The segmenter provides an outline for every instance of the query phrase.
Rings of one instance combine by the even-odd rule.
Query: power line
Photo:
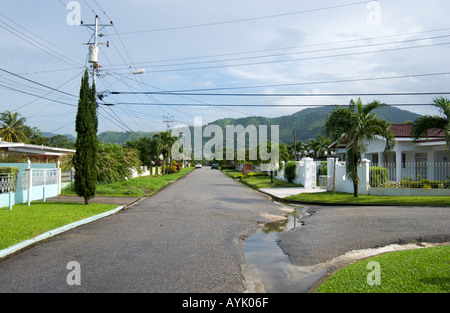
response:
[[[240,52],[226,53],[211,55],[189,57],[161,60],[148,61],[144,62],[140,62],[137,64],[156,63],[163,63],[177,61],[190,60],[210,58],[239,55],[251,54],[265,52],[295,49],[313,47],[331,45],[362,41],[368,41],[378,39],[407,36],[422,34],[442,31],[446,31],[450,30],[450,28],[441,28],[437,29],[433,29],[424,31],[403,33],[396,34],[392,35],[388,35],[371,37],[362,38],[358,39],[354,39],[339,41],[326,42],[310,44],[297,46],[276,48],[268,49],[264,49],[248,51]],[[118,64],[118,66],[123,65],[127,65],[125,64]]]
[[[332,6],[313,9],[292,12],[270,15],[250,18],[230,20],[228,21],[216,22],[200,24],[181,26],[174,27],[160,28],[147,30],[124,32],[120,35],[125,35],[141,33],[153,32],[170,31],[174,30],[194,28],[214,26],[228,24],[244,22],[275,18],[302,14],[315,12],[335,9],[359,5],[363,4],[367,4],[367,1],[362,1],[346,4]]]
[[[74,95],[60,90],[43,84],[30,79],[24,77],[6,70],[2,68],[0,68],[0,71],[2,71],[22,79],[33,83],[38,85],[52,90],[63,94],[68,95],[72,97],[78,97]]]
[[[65,105],[72,106],[76,107],[77,105],[72,104],[56,100],[47,98],[42,96],[26,92],[25,91],[14,88],[4,85],[0,84],[0,87],[2,87],[15,91],[25,94],[40,98],[41,99],[43,99],[51,101],[56,103],[60,103]]]
[[[156,68],[178,66],[192,65],[203,64],[216,63],[234,61],[248,60],[266,58],[271,58],[284,56],[304,54],[312,53],[327,52],[341,50],[353,49],[380,46],[397,44],[402,43],[407,43],[426,40],[439,39],[446,38],[450,37],[450,34],[443,35],[423,38],[413,39],[398,41],[370,44],[354,46],[350,46],[333,48],[314,50],[294,52],[274,54],[268,55],[259,56],[255,56],[236,58],[215,60],[203,61],[191,62],[179,63],[156,65],[149,65],[148,68]],[[143,63],[138,64],[146,64],[147,62]]]
[[[283,107],[307,107],[342,106],[348,106],[348,104],[338,104],[334,103],[330,104],[277,104],[205,104],[179,103],[164,104],[148,103],[113,103],[109,104],[107,103],[102,104],[107,106],[124,105],[148,106],[163,105],[177,106],[192,107],[212,108],[217,107],[270,107],[274,108]],[[392,106],[427,106],[433,104],[427,103],[391,103],[385,105]]]
[[[266,88],[277,87],[285,87],[307,85],[331,84],[342,83],[368,81],[382,80],[411,78],[426,77],[441,76],[450,75],[450,72],[444,72],[442,73],[435,73],[417,74],[394,76],[375,77],[365,78],[346,79],[323,81],[302,82],[296,83],[274,84],[258,85],[246,86],[224,87],[193,89],[175,90],[167,91],[167,93],[192,92],[211,91],[227,90],[248,89]]]
[[[389,52],[396,51],[400,51],[412,49],[425,48],[441,46],[449,45],[450,42],[445,42],[443,43],[439,43],[423,45],[407,47],[402,47],[369,51],[347,53],[331,55],[321,56],[316,56],[301,58],[297,58],[281,60],[276,60],[261,62],[254,62],[233,64],[229,64],[209,66],[200,67],[182,68],[173,69],[153,70],[152,73],[174,72],[185,71],[202,70],[218,68],[228,68],[245,66],[260,65],[280,63],[293,62],[324,59],[331,58],[344,57],[369,54]]]
[[[114,91],[110,94],[149,94],[168,95],[177,96],[181,95],[200,96],[222,96],[245,97],[329,97],[352,96],[414,96],[437,95],[441,95],[450,94],[450,91],[440,92],[413,92],[391,93],[202,93],[180,92],[160,92],[156,91],[150,92],[114,92]]]

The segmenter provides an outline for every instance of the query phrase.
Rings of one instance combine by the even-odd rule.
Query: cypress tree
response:
[[[86,69],[83,78],[82,76],[78,105],[78,109],[76,118],[75,129],[77,133],[76,146],[76,152],[73,160],[75,171],[74,189],[78,196],[83,197],[85,201],[85,205],[89,204],[90,199],[94,198],[96,189],[97,177],[96,162],[97,164],[98,143],[97,134],[98,126],[96,96],[95,86],[94,82],[91,89],[89,86],[89,79],[88,72]]]

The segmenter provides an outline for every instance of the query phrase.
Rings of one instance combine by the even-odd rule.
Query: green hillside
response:
[[[327,107],[321,107],[304,109],[291,115],[273,118],[263,117],[249,117],[233,119],[234,118],[223,118],[209,124],[214,125],[219,125],[223,130],[225,140],[225,125],[241,125],[245,127],[249,125],[268,125],[268,138],[270,141],[270,125],[279,125],[280,137],[280,142],[287,144],[293,143],[293,131],[296,130],[296,140],[306,142],[310,139],[316,138],[319,134],[323,134],[323,128],[324,122],[327,116],[334,108],[329,106]],[[100,133],[98,137],[100,141],[105,142],[123,144],[128,141],[132,141],[141,137],[151,137],[155,132],[122,132],[108,131]],[[415,120],[420,115],[393,107],[386,107],[375,110],[376,114],[392,123],[402,123]],[[204,138],[205,143],[210,138]],[[193,129],[191,126],[191,134],[193,134]]]
[[[142,137],[150,137],[156,132],[123,132],[109,131],[105,131],[107,132],[103,132],[98,135],[98,140],[107,143],[112,143],[123,144],[127,142],[128,141],[132,141]]]
[[[286,143],[290,144],[293,140],[293,131],[296,131],[296,140],[306,142],[310,139],[316,138],[319,134],[323,134],[323,126],[328,114],[333,110],[333,107],[318,107],[305,109],[291,115],[273,118],[259,117],[251,117],[235,119],[225,118],[216,121],[210,124],[219,125],[225,132],[225,125],[242,125],[245,127],[248,125],[268,125],[279,125],[280,137],[280,142]],[[375,110],[375,113],[381,117],[394,124],[402,123],[415,120],[420,115],[393,107],[386,107]],[[267,128],[270,132],[270,127]]]

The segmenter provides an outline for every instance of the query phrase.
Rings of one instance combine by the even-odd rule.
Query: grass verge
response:
[[[195,169],[193,166],[189,168],[183,168],[177,173],[160,176],[145,176],[112,183],[106,184],[98,184],[96,188],[96,196],[118,196],[139,197],[147,195],[151,195],[157,192],[161,188],[173,181],[177,180]],[[66,188],[60,193],[63,195],[76,195],[74,191],[70,188]]]
[[[287,197],[284,199],[307,203],[323,203],[341,205],[390,205],[425,206],[450,206],[450,197],[448,196],[393,196],[384,196],[360,195],[356,199],[353,194],[343,193],[336,193],[334,196],[333,192],[323,192],[319,193],[304,193]]]
[[[115,209],[118,205],[92,203],[87,206],[83,204],[79,203],[43,202],[32,202],[31,207],[26,204],[20,204],[14,205],[12,211],[7,208],[0,208],[0,250],[1,250],[26,240],[30,239],[43,233],[92,216],[103,213],[107,211]]]
[[[450,293],[450,273],[449,269],[450,255],[450,246],[433,247],[393,252],[365,259],[343,268],[328,278],[316,290],[317,293]],[[375,268],[368,264],[373,261],[379,263],[380,284],[369,285],[367,281],[373,281],[375,277]]]
[[[279,188],[298,187],[302,187],[301,185],[284,181],[278,180],[274,178],[273,183],[271,182],[271,178],[268,174],[264,176],[250,176],[244,179],[241,179],[240,181],[252,187],[257,189],[266,188]],[[225,174],[236,180],[241,172],[233,170],[222,170]]]

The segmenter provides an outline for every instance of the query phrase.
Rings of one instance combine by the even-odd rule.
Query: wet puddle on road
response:
[[[253,286],[248,289],[252,292],[291,293],[307,292],[308,288],[324,273],[312,273],[309,271],[303,271],[298,267],[292,264],[288,256],[283,251],[278,244],[278,234],[282,232],[291,230],[302,225],[301,218],[298,207],[292,212],[287,214],[286,219],[265,224],[262,228],[258,230],[245,241],[245,249],[244,251],[247,263],[245,272],[246,280],[251,281]]]

